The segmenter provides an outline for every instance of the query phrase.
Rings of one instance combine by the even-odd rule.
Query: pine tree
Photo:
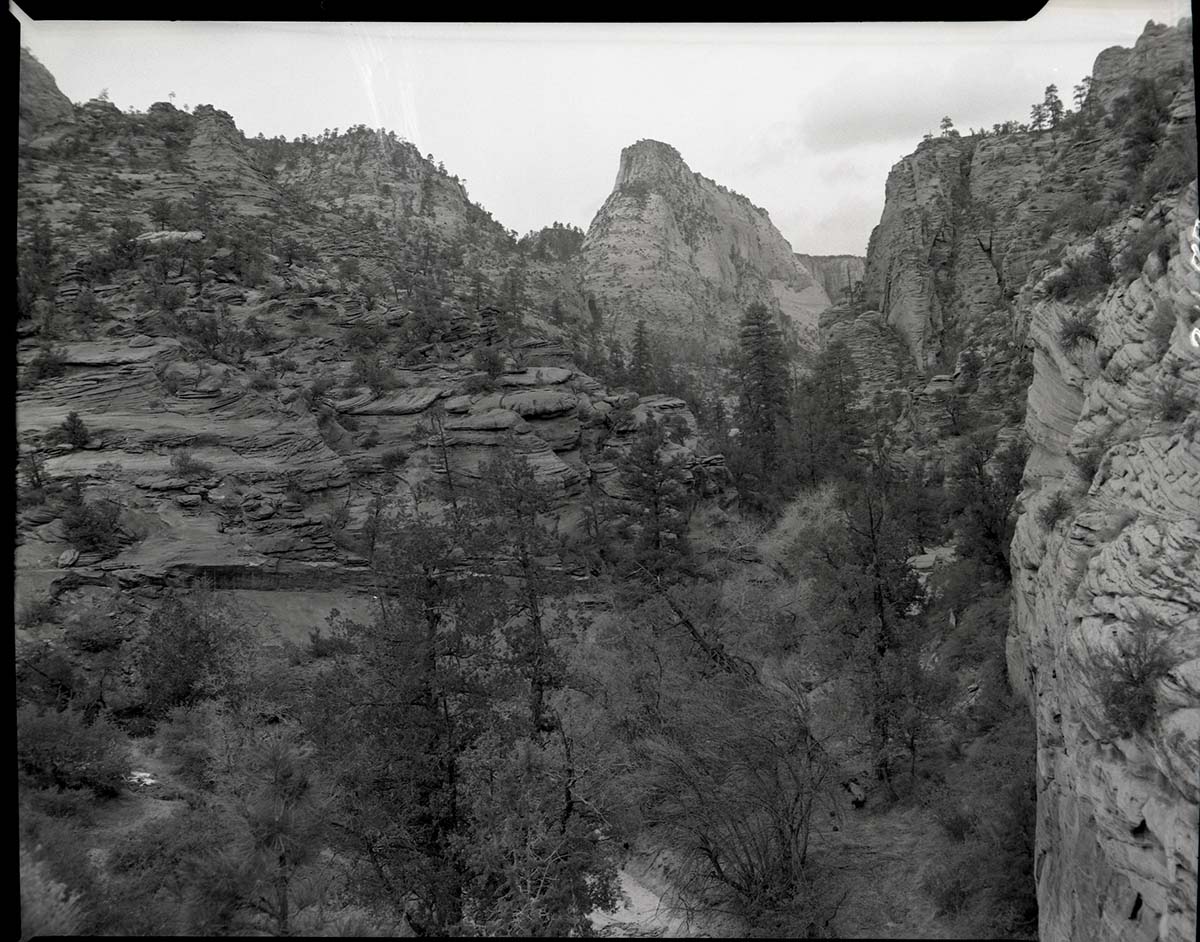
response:
[[[538,739],[557,728],[557,721],[551,714],[547,700],[552,692],[562,687],[564,668],[554,647],[555,635],[569,629],[562,615],[553,614],[553,601],[565,595],[572,586],[559,561],[560,544],[545,526],[555,509],[556,490],[552,485],[539,481],[532,466],[509,445],[480,468],[481,484],[473,498],[479,514],[490,523],[481,536],[489,545],[488,564],[499,582],[506,612],[505,637],[512,654],[514,670],[528,683],[528,727],[530,736]]]
[[[360,883],[361,890],[385,904],[406,897],[405,918],[418,934],[454,935],[461,927],[468,903],[470,820],[463,776],[467,753],[485,741],[497,726],[511,681],[494,656],[498,606],[496,581],[464,564],[491,551],[481,538],[481,521],[463,508],[440,521],[405,509],[382,520],[373,565],[378,609],[373,619],[363,624],[339,622],[357,648],[354,663],[340,661],[314,696],[328,713],[322,724],[330,729],[324,762],[346,796],[331,823],[348,848],[370,862]]]
[[[629,496],[627,523],[632,531],[628,554],[622,568],[632,577],[649,575],[661,579],[672,579],[683,567],[690,553],[687,537],[687,507],[690,497],[685,473],[677,460],[663,455],[668,446],[666,430],[653,416],[648,416],[638,432],[631,447],[618,463],[620,481]]]
[[[1035,131],[1044,129],[1049,119],[1049,115],[1045,104],[1040,103],[1032,106],[1030,128]]]
[[[739,488],[747,487],[749,503],[765,511],[779,494],[775,476],[779,469],[781,456],[780,431],[790,422],[786,358],[780,330],[764,305],[756,303],[749,306],[742,320],[739,335],[739,352],[738,369],[741,381],[741,392],[737,411]]]
[[[960,512],[958,550],[961,556],[976,559],[994,568],[1002,578],[1009,578],[1008,549],[1014,526],[1011,510],[1020,491],[1028,444],[1023,440],[1014,441],[994,454],[994,436],[987,433],[977,433],[968,440],[951,472],[951,491]]]
[[[608,351],[606,377],[608,383],[614,386],[625,386],[628,382],[628,373],[625,361],[624,351],[619,339],[614,339]]]
[[[1089,97],[1092,81],[1091,76],[1086,76],[1081,79],[1080,83],[1074,86],[1073,91],[1073,101],[1077,110],[1081,115],[1090,112]]]
[[[1064,107],[1058,95],[1057,85],[1051,84],[1045,90],[1043,103],[1046,111],[1046,116],[1051,128],[1057,127],[1062,118]]]
[[[651,345],[644,319],[639,319],[636,324],[629,366],[628,379],[629,385],[643,395],[647,394],[654,388]]]

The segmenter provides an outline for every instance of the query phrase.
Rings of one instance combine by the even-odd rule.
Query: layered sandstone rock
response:
[[[75,110],[71,102],[59,89],[52,75],[27,49],[23,47],[20,51],[19,124],[19,140],[26,141],[45,131],[73,123]]]
[[[1050,301],[1034,305],[1031,333],[1036,352],[1026,428],[1035,444],[1012,552],[1016,632],[1010,639],[1010,669],[1031,698],[1038,724],[1039,816],[1037,867],[1042,939],[1131,938],[1186,940],[1196,937],[1197,836],[1200,814],[1200,588],[1194,579],[1200,559],[1200,353],[1188,336],[1200,319],[1200,276],[1190,265],[1186,233],[1197,212],[1195,185],[1171,209],[1170,220],[1179,244],[1164,273],[1149,261],[1141,278],[1110,291],[1098,311],[1099,343],[1063,351],[1057,337],[1065,306]],[[1144,616],[1154,619],[1168,639],[1173,670],[1155,685],[1155,717],[1144,729],[1127,736],[1114,727],[1098,694],[1097,652],[1111,651]],[[1037,510],[1059,491],[1071,495],[1074,510],[1048,533],[1037,521]],[[1103,456],[1094,479],[1084,481],[1068,459],[1096,447]],[[1164,413],[1162,389],[1176,383],[1185,402],[1181,414]],[[1164,350],[1160,325],[1165,311],[1174,321]]]
[[[1188,339],[1200,322],[1200,277],[1192,265],[1187,235],[1197,215],[1195,186],[1133,203],[1124,134],[1098,118],[1082,140],[1061,130],[930,139],[892,168],[883,216],[870,241],[861,307],[826,312],[822,336],[846,341],[864,378],[864,399],[897,393],[903,401],[895,432],[910,442],[909,460],[946,464],[959,438],[945,409],[957,399],[972,426],[996,430],[1003,442],[1016,434],[1015,392],[1028,387],[1023,427],[1032,444],[1011,554],[1015,613],[1009,640],[1010,679],[1030,700],[1038,731],[1039,818],[1036,868],[1043,940],[1190,939],[1195,937],[1200,746],[1200,603],[1195,575],[1200,557],[1200,350]],[[1105,50],[1095,64],[1092,107],[1105,108],[1146,78],[1169,90],[1167,136],[1195,134],[1190,20],[1174,28],[1151,26],[1132,50]],[[1155,717],[1134,735],[1120,735],[1099,698],[1098,652],[1115,650],[1136,620],[1152,617],[1168,642],[1173,669],[1154,687]],[[1106,253],[1114,265],[1109,288],[1083,301],[1049,297],[1049,280],[1095,252]],[[1058,493],[1071,500],[1071,513],[1047,531],[1037,514]],[[1097,340],[1062,346],[1065,323],[1092,322]],[[1166,265],[1145,234],[1161,226],[1169,238]],[[1106,209],[1090,224],[1085,209]],[[899,356],[888,332],[903,340]]]
[[[94,101],[76,110],[75,123],[21,150],[19,237],[40,216],[53,233],[56,294],[19,333],[18,436],[22,450],[39,454],[52,481],[77,480],[84,499],[118,504],[120,548],[104,555],[73,550],[63,527],[58,498],[24,508],[18,520],[17,598],[49,594],[70,599],[92,591],[140,593],[203,576],[292,618],[319,589],[323,606],[350,610],[372,579],[360,536],[378,498],[435,509],[480,480],[482,466],[505,446],[520,452],[555,493],[563,534],[582,534],[584,488],[617,480],[615,462],[646,415],[679,416],[690,433],[675,449],[702,494],[724,485],[723,459],[700,452],[692,416],[680,400],[609,391],[579,369],[564,331],[540,319],[573,277],[562,260],[522,258],[509,234],[468,199],[461,184],[407,143],[364,128],[285,151],[273,168],[226,113],[205,105],[188,114],[162,102],[143,115],[123,114],[108,102]],[[159,229],[148,213],[155,199],[191,208],[203,186],[211,224],[196,229],[200,208],[179,228]],[[109,249],[113,223],[128,219],[133,264],[95,267]],[[509,318],[485,303],[518,268],[522,280]],[[66,445],[57,431],[70,412],[78,412],[89,431],[84,446]],[[195,328],[205,318],[228,343],[199,342]],[[205,266],[202,292],[183,254],[195,250]],[[491,378],[474,361],[483,348],[500,358]],[[364,355],[386,379],[369,386],[360,371]],[[227,261],[250,250],[262,252],[258,267]],[[177,314],[159,304],[166,289],[183,299]],[[47,357],[58,365],[45,376],[35,365]]]
[[[697,354],[732,342],[746,305],[760,301],[778,313],[805,345],[814,344],[817,315],[831,303],[823,286],[794,254],[765,211],[743,197],[690,170],[673,146],[645,139],[623,150],[614,189],[591,223],[580,253],[581,286],[598,304],[606,324],[627,337],[638,319],[644,319],[651,330],[671,337]]]
[[[819,256],[796,253],[796,257],[800,264],[809,271],[820,284],[833,303],[849,297],[855,285],[862,281],[865,273],[866,258],[862,256],[846,255]]]

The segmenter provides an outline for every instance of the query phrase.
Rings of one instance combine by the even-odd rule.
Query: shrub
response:
[[[1152,616],[1142,613],[1134,619],[1126,636],[1117,642],[1115,651],[1103,650],[1093,656],[1093,691],[1101,704],[1113,735],[1130,736],[1144,729],[1155,715],[1155,685],[1168,676],[1175,664],[1164,629]]]
[[[1094,199],[1090,200],[1081,195],[1075,195],[1062,205],[1059,210],[1061,218],[1071,231],[1079,235],[1091,235],[1112,221],[1115,215],[1114,207],[1110,204]]]
[[[1165,227],[1161,219],[1147,220],[1130,238],[1126,246],[1118,257],[1119,271],[1128,282],[1140,277],[1144,264],[1150,255],[1157,255],[1164,270],[1169,260],[1174,239],[1169,229]]]
[[[213,761],[213,751],[210,739],[213,715],[213,701],[191,706],[176,706],[169,711],[167,717],[157,730],[157,736],[162,745],[164,753],[179,763],[177,770],[182,777],[194,785],[204,788],[213,786],[210,774]]]
[[[178,476],[189,479],[208,476],[212,474],[213,470],[212,466],[195,458],[189,450],[183,449],[172,454],[170,461],[172,468]]]
[[[369,387],[373,394],[377,395],[395,385],[395,377],[391,370],[375,355],[360,355],[354,362],[350,380],[358,385],[363,385]]]
[[[1163,299],[1157,299],[1155,307],[1155,311],[1147,327],[1147,340],[1150,344],[1156,358],[1160,358],[1169,349],[1171,339],[1176,323],[1176,317],[1174,309],[1170,302]]]
[[[474,364],[477,369],[487,374],[488,378],[493,380],[497,378],[503,373],[505,365],[504,357],[498,349],[488,347],[475,350],[472,356]]]
[[[17,712],[18,764],[21,771],[37,786],[64,789],[90,788],[98,795],[107,797],[120,793],[129,770],[128,753],[119,731],[101,715],[89,725],[80,712],[70,709],[61,711],[47,710],[27,704],[20,707]]]
[[[44,348],[32,359],[26,370],[26,381],[29,385],[33,385],[45,379],[62,375],[66,369],[66,356],[61,350],[50,348]]]
[[[226,608],[218,604],[207,587],[200,586],[187,595],[173,593],[165,597],[147,619],[143,640],[136,658],[147,710],[151,715],[162,716],[175,706],[192,704],[231,688],[245,659],[248,637],[247,631]]]
[[[253,390],[263,392],[274,390],[278,388],[278,384],[275,378],[263,372],[256,372],[249,377],[248,383],[248,387]]]
[[[1059,329],[1058,337],[1061,348],[1068,351],[1074,349],[1086,340],[1096,344],[1098,338],[1094,320],[1094,314],[1086,311],[1080,311],[1070,315],[1064,319]]]
[[[308,388],[310,397],[315,400],[325,395],[336,386],[336,379],[331,374],[321,374],[310,383]]]
[[[1113,281],[1112,252],[1107,240],[1098,234],[1095,238],[1095,247],[1087,254],[1069,259],[1060,271],[1046,278],[1044,283],[1047,294],[1056,300],[1083,300],[1103,290]]]
[[[80,902],[80,894],[69,891],[66,885],[54,879],[48,867],[22,846],[19,850],[20,938],[24,940],[40,936],[74,935],[80,934],[85,917]]]
[[[956,916],[962,913],[976,895],[978,889],[972,870],[956,860],[942,860],[929,867],[923,882],[923,887],[935,902],[939,913]]]
[[[119,506],[109,501],[84,501],[77,486],[69,492],[62,518],[63,527],[68,541],[81,551],[105,554],[115,551],[120,545],[118,529],[120,512]]]
[[[962,843],[977,829],[979,822],[978,812],[964,805],[957,805],[942,812],[938,817],[938,822],[950,838],[957,843]]]
[[[466,377],[463,383],[463,388],[466,394],[471,395],[476,395],[490,390],[494,388],[494,384],[485,374],[479,373],[475,373]]]
[[[381,461],[382,467],[386,470],[393,470],[404,464],[408,460],[408,456],[401,448],[393,448],[385,451],[381,456]]]
[[[388,333],[386,328],[379,324],[360,324],[352,328],[347,335],[347,345],[352,351],[367,352],[375,349],[387,339]]]
[[[93,813],[98,796],[90,787],[65,790],[39,790],[31,792],[28,796],[30,807],[36,812],[51,818],[74,819],[81,824],[91,824],[93,820]]]
[[[42,597],[27,601],[22,607],[17,619],[18,627],[28,629],[52,620],[57,610],[57,604],[55,600],[49,597]]]
[[[1047,530],[1052,530],[1058,522],[1067,517],[1072,509],[1072,502],[1065,492],[1061,490],[1053,495],[1049,501],[1040,508],[1037,514],[1037,518],[1042,527]]]
[[[118,626],[110,617],[94,612],[89,612],[67,626],[64,632],[64,639],[68,646],[76,650],[91,654],[101,653],[117,649],[128,639],[124,629]]]
[[[1154,158],[1145,171],[1137,187],[1138,201],[1146,201],[1158,195],[1181,189],[1197,178],[1197,143],[1193,134],[1183,129],[1161,143]]]
[[[1155,394],[1155,406],[1157,416],[1162,420],[1172,422],[1180,421],[1187,416],[1193,405],[1190,399],[1185,396],[1182,391],[1182,385],[1177,377],[1166,377],[1160,382]]]
[[[246,320],[246,326],[254,340],[260,346],[273,342],[276,338],[275,334],[268,325],[263,324],[256,316],[252,315]]]
[[[71,411],[60,427],[63,440],[75,447],[82,447],[88,443],[90,435],[85,424],[76,411]]]
[[[19,461],[20,469],[24,475],[28,487],[39,492],[43,491],[48,483],[44,469],[44,460],[40,454],[31,450],[27,450],[22,453]]]
[[[353,642],[343,634],[325,635],[319,627],[309,631],[309,653],[314,658],[323,658],[333,656],[340,653],[351,653],[354,649]]]
[[[293,474],[286,479],[285,487],[283,494],[286,501],[292,502],[304,507],[311,503],[311,498],[309,494],[301,485],[297,477]]]

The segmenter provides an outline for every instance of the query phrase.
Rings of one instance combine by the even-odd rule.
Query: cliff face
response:
[[[69,603],[80,593],[153,593],[164,584],[204,574],[224,592],[251,592],[266,624],[318,627],[328,606],[310,609],[311,592],[323,588],[346,611],[370,579],[362,538],[378,497],[435,508],[479,477],[480,466],[508,443],[556,490],[563,530],[582,534],[585,499],[622,496],[617,466],[600,452],[628,448],[638,425],[653,414],[683,428],[673,448],[694,477],[698,493],[713,494],[723,486],[723,459],[698,453],[694,418],[677,398],[610,392],[578,368],[563,335],[540,319],[566,267],[521,259],[503,228],[467,199],[462,185],[407,144],[365,129],[311,143],[248,142],[227,113],[202,105],[189,115],[163,102],[132,116],[98,100],[81,107],[70,135],[23,148],[18,169],[18,244],[38,222],[50,233],[53,289],[21,329],[17,430],[22,454],[39,454],[46,477],[79,480],[85,501],[116,502],[123,545],[116,553],[77,553],[67,540],[58,499],[25,502],[19,516],[16,583],[19,600],[48,593]],[[505,324],[488,302],[516,272],[514,315]],[[86,443],[66,444],[57,431],[70,412],[77,412],[89,430]],[[486,348],[500,359],[490,378],[476,367],[475,353]],[[163,199],[187,219],[160,221],[150,210]]]
[[[583,290],[595,298],[608,324],[621,334],[630,334],[637,319],[644,318],[650,328],[700,351],[732,342],[745,306],[754,301],[765,303],[793,327],[796,337],[808,345],[815,340],[817,314],[830,305],[828,294],[771,223],[767,213],[743,197],[690,170],[674,147],[647,139],[623,149],[615,187],[590,226],[579,257]]]
[[[958,352],[970,344],[972,331],[997,315],[1006,323],[1019,319],[1014,303],[1022,286],[1047,268],[1056,251],[1096,223],[1086,221],[1086,208],[1128,201],[1129,187],[1122,135],[1109,126],[1111,118],[1097,121],[1086,137],[1074,137],[1061,130],[968,137],[952,135],[928,140],[894,166],[886,183],[885,209],[870,241],[864,282],[866,307],[882,312],[905,335],[916,364],[928,373],[952,372]],[[1194,86],[1190,77],[1191,21],[1184,26],[1150,28],[1133,50],[1109,49],[1098,57],[1088,109],[1100,116],[1119,96],[1129,96],[1136,78],[1156,79],[1169,94],[1167,134],[1185,133],[1194,123]]]
[[[811,273],[825,291],[831,302],[835,303],[850,296],[853,287],[864,279],[866,259],[862,256],[846,255],[818,256],[796,253],[797,261]]]
[[[1191,72],[1193,68],[1191,30],[1159,24],[1150,21],[1132,48],[1110,47],[1099,54],[1093,66],[1091,94],[1106,107],[1111,105],[1114,99],[1127,91],[1136,77],[1163,73],[1178,68]]]
[[[1064,351],[1059,337],[1069,307],[1049,300],[1033,305],[1031,331],[1036,363],[1026,427],[1035,445],[1012,550],[1016,630],[1010,639],[1011,673],[1025,687],[1037,716],[1039,788],[1038,879],[1043,939],[1127,938],[1187,940],[1195,937],[1200,748],[1200,592],[1195,579],[1200,553],[1200,353],[1188,335],[1200,319],[1200,277],[1190,265],[1186,234],[1197,215],[1195,185],[1169,209],[1169,224],[1179,243],[1165,270],[1152,258],[1139,278],[1108,293],[1097,313],[1098,342]],[[1153,618],[1168,643],[1171,672],[1154,682],[1155,716],[1146,727],[1130,735],[1113,726],[1100,693],[1097,654],[1116,650],[1140,618]],[[1048,532],[1036,514],[1058,493],[1071,495],[1072,510]],[[1095,477],[1085,481],[1067,458],[1094,450],[1101,458]],[[1166,388],[1179,390],[1183,402],[1169,412],[1162,403]]]
[[[1027,696],[1037,724],[1039,811],[1036,870],[1042,939],[1190,939],[1195,937],[1200,748],[1200,599],[1194,575],[1200,565],[1200,349],[1188,339],[1200,323],[1200,276],[1192,265],[1188,234],[1197,214],[1195,185],[1167,160],[1188,161],[1186,139],[1195,135],[1190,20],[1175,27],[1149,27],[1133,49],[1108,49],[1096,60],[1088,126],[927,140],[892,169],[884,212],[869,244],[863,305],[835,308],[822,316],[822,334],[848,343],[865,376],[865,394],[900,392],[904,407],[895,428],[910,441],[909,459],[945,465],[959,438],[945,392],[958,389],[962,423],[1011,437],[1022,423],[1032,445],[1011,553],[1014,616],[1008,641],[1010,680]],[[1153,716],[1133,733],[1112,720],[1112,694],[1103,697],[1103,654],[1128,650],[1133,625],[1150,622],[1170,670],[1152,680]],[[1132,107],[1157,126],[1152,147],[1140,158],[1127,114]],[[1056,495],[1067,504],[1056,522],[1042,512]]]
[[[20,51],[19,124],[19,141],[25,141],[44,131],[74,122],[74,106],[59,89],[52,75],[31,53],[22,47]]]

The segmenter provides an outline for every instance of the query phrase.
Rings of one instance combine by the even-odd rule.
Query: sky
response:
[[[643,137],[674,144],[690,167],[762,205],[796,252],[864,255],[871,230],[880,218],[888,170],[948,114],[962,130],[1027,117],[1049,83],[1057,84],[1064,102],[1103,48],[1133,44],[1148,20],[1173,24],[1191,12],[1189,0],[1052,0],[1034,19],[1017,23],[643,24],[256,23],[32,21],[14,4],[9,7],[22,25],[22,38],[73,102],[84,102],[106,89],[116,105],[142,110],[174,93],[176,105],[211,104],[230,113],[244,134],[293,137],[361,124],[395,130],[463,179],[472,198],[518,234],[558,221],[586,228],[614,184],[621,149]]]

